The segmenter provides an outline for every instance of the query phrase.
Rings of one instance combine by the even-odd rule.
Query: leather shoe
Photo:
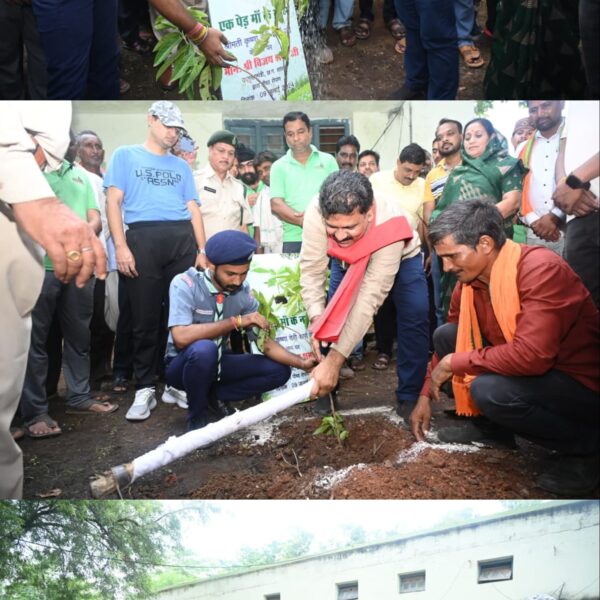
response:
[[[426,100],[426,95],[423,90],[415,90],[404,85],[395,91],[389,96],[388,100]]]
[[[494,424],[486,419],[480,418],[474,418],[460,426],[453,426],[440,429],[438,433],[438,438],[440,442],[449,443],[459,443],[466,444],[478,442],[490,447],[514,449],[517,447],[513,433]]]
[[[228,404],[218,399],[215,394],[211,393],[209,396],[208,405],[208,409],[219,419],[229,416],[235,413],[235,410],[231,408]]]
[[[195,430],[200,429],[208,425],[209,421],[208,415],[205,413],[199,417],[193,418],[188,419],[187,428],[188,432]]]
[[[600,457],[597,452],[591,455],[573,456],[559,456],[554,458],[536,480],[537,485],[545,490],[558,495],[580,498],[597,489],[600,482]]]

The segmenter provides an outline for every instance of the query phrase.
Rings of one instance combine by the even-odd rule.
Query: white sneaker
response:
[[[169,386],[165,386],[162,396],[162,402],[169,404],[178,404],[176,405],[183,409],[188,409],[187,397],[186,393],[173,387]]]
[[[126,415],[126,420],[144,420],[150,417],[151,412],[157,405],[155,394],[155,389],[151,387],[148,387],[137,390],[135,395],[135,399],[128,411]]]

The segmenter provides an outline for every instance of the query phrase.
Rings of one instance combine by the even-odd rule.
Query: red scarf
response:
[[[388,245],[402,241],[408,242],[413,236],[413,231],[405,217],[401,216],[390,219],[379,225],[369,227],[363,237],[349,247],[344,248],[339,246],[333,239],[329,237],[327,254],[351,265],[323,313],[314,323],[310,325],[309,330],[317,340],[327,342],[337,342],[351,309],[355,302],[361,287],[370,257],[375,252]]]

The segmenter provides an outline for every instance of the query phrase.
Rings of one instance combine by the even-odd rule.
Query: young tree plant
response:
[[[345,428],[343,418],[340,414],[336,412],[332,394],[329,394],[331,410],[331,415],[325,416],[322,420],[320,425],[313,433],[313,435],[334,435],[340,445],[343,445],[343,441],[348,438],[349,433]]]

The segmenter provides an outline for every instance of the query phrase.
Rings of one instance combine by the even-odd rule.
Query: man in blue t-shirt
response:
[[[168,291],[170,282],[175,275],[190,267],[203,268],[207,266],[205,254],[205,234],[192,173],[188,164],[183,160],[171,154],[170,150],[178,140],[184,127],[182,114],[175,105],[167,101],[157,101],[148,110],[148,136],[142,145],[120,147],[114,153],[104,180],[107,191],[107,217],[114,243],[118,270],[125,276],[132,314],[134,356],[133,365],[136,393],[135,399],[126,416],[127,420],[145,420],[156,405],[154,385],[156,366],[163,349],[161,319],[163,306],[168,313]]]
[[[245,233],[238,230],[225,230],[212,235],[205,246],[210,268],[203,272],[190,268],[173,279],[170,289],[169,338],[165,360],[167,383],[174,388],[186,391],[173,393],[170,399],[163,397],[164,401],[188,407],[188,430],[204,427],[209,421],[209,409],[219,418],[231,413],[226,403],[252,397],[283,385],[290,378],[290,366],[309,371],[318,363],[313,355],[299,356],[289,352],[268,336],[264,343],[264,354],[235,354],[228,350],[229,335],[234,331],[247,331],[249,338],[256,339],[252,328],[269,329],[269,322],[258,311],[259,305],[245,281],[253,255],[257,248],[256,242]]]

